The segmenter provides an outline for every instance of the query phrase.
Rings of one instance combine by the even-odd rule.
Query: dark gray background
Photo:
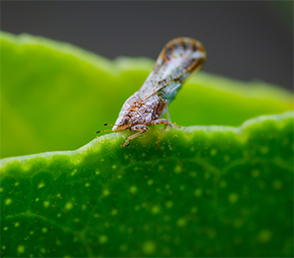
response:
[[[105,57],[112,58],[123,55],[128,56],[146,56],[155,59],[166,42],[176,37],[183,36],[193,37],[201,41],[206,47],[208,58],[204,68],[205,71],[243,80],[261,79],[267,82],[278,84],[289,89],[293,88],[293,34],[292,30],[293,6],[292,2],[216,2],[177,1],[127,2],[116,1],[112,2],[85,2],[61,1],[35,2],[2,2],[1,23],[1,30],[18,34],[24,32],[70,43],[94,52]],[[281,7],[286,9],[281,12]]]

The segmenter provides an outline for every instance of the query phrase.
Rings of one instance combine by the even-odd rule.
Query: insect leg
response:
[[[129,145],[129,141],[135,138],[144,133],[148,130],[148,127],[145,125],[136,125],[131,127],[131,131],[139,131],[139,132],[133,135],[129,136],[125,143],[120,147],[123,147],[127,146]]]
[[[175,127],[173,126],[180,128],[182,127],[176,124],[177,123],[172,124],[168,108],[168,104],[166,101],[165,109],[166,115],[167,113],[167,117],[168,125],[171,127]]]
[[[168,108],[168,104],[167,106],[166,104],[165,109],[167,116],[167,120],[169,125],[172,126],[172,124],[169,112]]]
[[[169,122],[165,119],[156,119],[158,120],[154,120],[150,123],[154,125],[159,125],[163,124],[165,125],[163,129],[159,135],[156,144],[157,142],[157,146],[159,149],[159,142],[161,138],[162,135],[166,129],[169,124]]]
[[[178,128],[180,128],[182,127],[176,124],[177,123],[172,124],[168,108],[168,104],[166,103],[165,107],[165,111],[167,115],[167,118],[168,124],[170,127],[174,127],[174,126]]]

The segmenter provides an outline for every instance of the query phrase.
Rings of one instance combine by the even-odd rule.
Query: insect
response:
[[[164,125],[164,127],[158,138],[158,141],[168,125],[172,125],[171,122],[168,111],[168,105],[173,100],[187,78],[194,72],[198,71],[204,64],[206,57],[206,52],[204,46],[198,41],[191,38],[182,37],[171,40],[167,43],[161,52],[151,72],[144,83],[141,88],[125,101],[117,119],[114,125],[112,124],[104,124],[113,126],[112,131],[122,131],[128,129],[132,131],[138,132],[128,137],[122,147],[128,146],[130,141],[148,131],[148,126],[153,125]],[[160,118],[166,111],[168,120]],[[96,133],[102,132],[101,130]]]

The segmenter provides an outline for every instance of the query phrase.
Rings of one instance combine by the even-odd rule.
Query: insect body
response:
[[[197,40],[190,38],[176,38],[167,43],[161,52],[157,60],[153,69],[142,86],[139,91],[134,93],[131,97],[126,100],[112,129],[112,131],[120,131],[128,129],[132,131],[138,131],[136,134],[129,136],[125,143],[121,146],[123,147],[129,145],[129,141],[144,133],[148,130],[148,126],[153,125],[164,124],[166,128],[171,122],[168,115],[169,122],[168,120],[159,118],[166,112],[168,113],[168,105],[175,97],[185,80],[194,72],[201,68],[206,58],[206,54],[204,46]]]

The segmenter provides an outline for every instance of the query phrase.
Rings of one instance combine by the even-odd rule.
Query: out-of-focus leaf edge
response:
[[[0,160],[0,171],[2,175],[13,167],[13,171],[17,166],[21,171],[26,171],[30,170],[30,166],[37,164],[34,162],[52,162],[60,156],[66,157],[68,161],[76,165],[84,160],[87,156],[96,155],[103,158],[107,158],[108,154],[112,155],[115,153],[139,153],[143,151],[163,152],[168,149],[169,153],[173,149],[189,148],[197,145],[198,141],[217,142],[218,138],[227,139],[228,144],[232,138],[246,145],[247,139],[258,132],[266,133],[272,126],[277,127],[281,131],[286,127],[293,127],[294,115],[294,111],[289,111],[282,114],[274,115],[267,115],[254,118],[244,122],[240,127],[216,126],[194,126],[188,127],[167,129],[160,141],[160,146],[159,150],[156,144],[157,137],[160,132],[161,128],[152,128],[146,133],[140,137],[131,141],[128,147],[122,148],[121,146],[129,135],[133,134],[129,132],[121,132],[98,136],[93,140],[84,146],[74,151],[56,151],[30,155],[15,157],[11,157]]]

